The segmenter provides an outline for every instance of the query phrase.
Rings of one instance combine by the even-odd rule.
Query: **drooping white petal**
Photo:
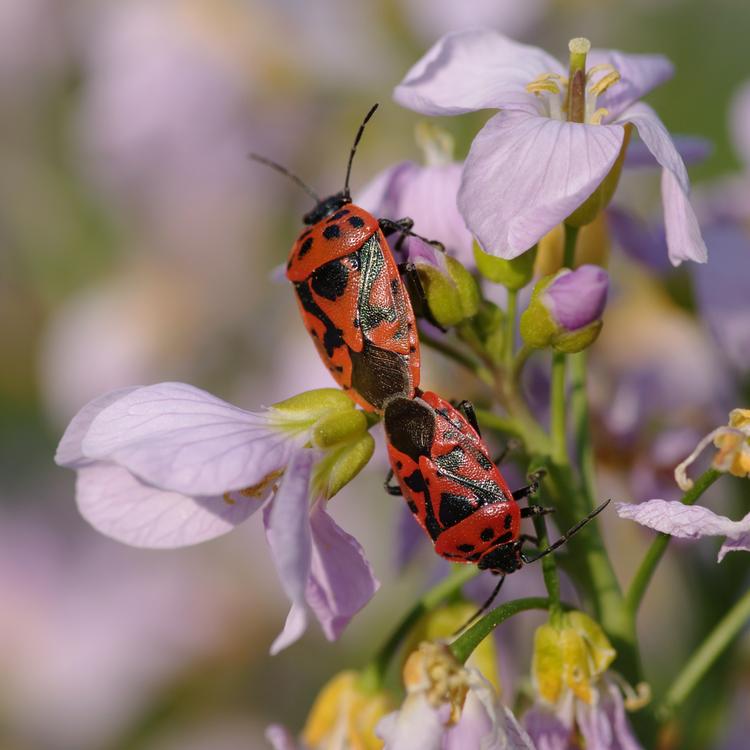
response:
[[[674,74],[674,66],[664,55],[652,54],[629,54],[614,50],[592,49],[587,58],[587,68],[590,69],[599,64],[610,64],[620,73],[621,78],[597,98],[597,107],[605,107],[609,111],[608,120],[614,119],[629,106],[637,101],[654,88],[670,79]]]
[[[701,505],[687,506],[677,501],[667,501],[659,499],[653,499],[636,505],[621,503],[616,503],[616,509],[619,516],[636,522],[658,531],[682,538],[696,539],[706,536],[725,536],[729,539],[720,552],[719,561],[729,551],[736,549],[746,549],[750,540],[750,512],[741,521],[733,521],[727,517],[716,514]]]
[[[74,468],[90,463],[92,460],[85,457],[81,450],[82,442],[88,431],[92,422],[101,411],[133,391],[138,390],[138,386],[109,392],[93,400],[84,406],[74,417],[66,429],[59,443],[55,456],[55,462],[59,465]]]
[[[154,548],[173,548],[194,544],[214,538],[230,531],[249,517],[262,506],[262,498],[236,497],[230,503],[223,497],[191,497],[175,492],[161,490],[141,482],[122,467],[112,464],[98,462],[91,465],[79,467],[76,491],[78,507],[83,517],[100,532],[129,545]]]
[[[298,445],[298,439],[292,434],[273,428],[266,417],[246,411],[225,402],[200,389],[181,383],[163,383],[134,390],[100,411],[92,421],[81,443],[83,457],[118,463],[148,483],[161,488],[191,495],[216,495],[257,485],[265,480],[270,474],[283,468]]]
[[[306,595],[307,602],[319,621],[327,638],[331,640],[337,639],[352,617],[368,603],[380,585],[358,542],[337,525],[319,502],[310,514],[310,525],[312,533],[312,560]]]
[[[289,463],[276,495],[264,511],[264,523],[267,539],[278,575],[285,592],[292,603],[292,607],[283,630],[271,646],[270,654],[276,654],[300,638],[307,625],[306,590],[311,568],[312,545],[309,515],[309,484],[315,455],[313,450],[306,449],[298,452]]]
[[[560,63],[541,49],[516,42],[497,32],[485,29],[464,31],[448,34],[439,40],[410,70],[394,91],[394,99],[401,105],[427,115],[450,115],[490,108],[518,109],[529,112],[538,112],[539,100],[525,89],[526,85],[543,73],[567,74]]]
[[[663,169],[662,178],[662,196],[665,218],[665,225],[668,251],[671,262],[677,267],[684,259],[702,263],[706,262],[708,255],[695,214],[688,200],[690,185],[686,168],[666,128],[652,108],[642,103],[636,103],[620,115],[618,122],[630,122],[635,125],[641,138]]]
[[[750,524],[748,524],[748,530],[735,538],[727,538],[721,548],[718,554],[718,562],[721,562],[727,553],[735,551],[750,551]]]
[[[469,228],[479,240],[486,252],[508,259],[516,257],[531,247],[545,234],[565,219],[589,197],[607,175],[619,154],[624,134],[623,126],[587,125],[567,122],[516,112],[501,112],[493,117],[475,138],[465,164],[463,179],[458,198],[458,206]]]

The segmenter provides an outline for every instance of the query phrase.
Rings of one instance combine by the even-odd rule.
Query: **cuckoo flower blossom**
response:
[[[336,639],[353,615],[368,602],[378,585],[358,543],[335,524],[326,511],[324,499],[340,486],[342,473],[352,476],[367,460],[373,449],[369,433],[357,434],[357,412],[346,395],[332,388],[308,392],[258,413],[245,411],[190,385],[176,382],[113,391],[87,404],[71,421],[58,447],[56,463],[77,470],[77,502],[82,515],[100,532],[130,545],[157,548],[173,548],[198,543],[226,533],[262,508],[266,534],[281,584],[293,604],[284,629],[272,646],[272,654],[293,643],[305,631],[309,606],[329,639]],[[327,436],[339,434],[341,425],[355,425],[348,432],[353,441],[331,446]],[[323,465],[327,470],[325,478],[318,469]],[[311,493],[317,500],[310,506]]]
[[[567,219],[601,188],[597,200],[605,206],[615,183],[631,124],[662,168],[662,191],[669,257],[675,266],[688,259],[704,263],[708,255],[693,211],[687,199],[689,184],[686,168],[660,118],[638,99],[672,75],[672,64],[660,55],[629,55],[616,51],[590,50],[587,40],[571,41],[572,58],[579,54],[570,87],[565,67],[541,49],[517,43],[494,31],[476,30],[445,35],[407,74],[393,95],[400,104],[427,115],[452,115],[484,109],[499,109],[475,138],[465,165],[457,204],[467,223],[486,251],[509,260],[523,253],[560,222]]]

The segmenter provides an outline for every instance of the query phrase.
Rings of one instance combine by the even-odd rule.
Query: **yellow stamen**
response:
[[[621,79],[619,72],[615,68],[608,64],[596,65],[588,71],[587,77],[587,81],[591,82],[593,73],[605,70],[609,71],[606,75],[602,76],[599,80],[589,86],[588,91],[597,97]]]
[[[556,94],[560,94],[560,86],[567,86],[567,79],[558,74],[552,73],[543,73],[536,78],[526,86],[526,90],[530,93],[538,95],[544,92]]]
[[[227,492],[223,494],[223,499],[230,505],[235,505],[236,499],[231,495],[239,495],[248,498],[260,498],[268,487],[274,483],[283,475],[285,469],[280,469],[270,473],[255,485],[231,492]]]
[[[605,117],[609,114],[609,110],[606,108],[599,108],[590,116],[589,120],[589,124],[597,125],[601,123]]]

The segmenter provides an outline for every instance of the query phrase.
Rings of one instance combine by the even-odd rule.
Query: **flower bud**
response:
[[[312,431],[312,442],[316,447],[327,448],[346,442],[367,431],[368,427],[368,421],[363,411],[352,409],[345,411],[335,411],[320,418],[315,424]]]
[[[328,500],[335,495],[359,473],[369,461],[373,454],[375,445],[374,438],[366,431],[360,438],[339,445],[329,450],[315,466],[311,482],[314,491]]]
[[[525,342],[535,348],[551,347],[560,352],[571,353],[583,350],[597,338],[602,326],[601,316],[605,306],[608,288],[608,273],[597,266],[585,265],[573,271],[563,269],[553,276],[546,277],[537,283],[528,308],[521,317],[520,330]]]
[[[310,427],[320,419],[334,413],[352,412],[356,409],[353,402],[342,390],[333,388],[322,388],[304,392],[273,405],[269,410],[269,418],[276,423],[278,427],[293,430],[301,430]]]
[[[584,613],[575,611],[561,615],[554,625],[550,622],[538,628],[535,634],[532,662],[532,678],[537,692],[541,699],[551,704],[557,704],[565,692],[570,691],[579,699],[591,705],[596,701],[597,695],[594,683],[606,670],[617,655],[600,626]]]
[[[474,246],[474,257],[478,270],[484,278],[504,286],[511,291],[518,291],[527,285],[532,279],[536,254],[536,247],[509,261],[483,252],[475,241]]]
[[[390,695],[384,691],[368,691],[363,687],[361,675],[353,671],[344,671],[332,678],[323,688],[314,702],[304,728],[302,737],[306,747],[312,750],[321,750],[332,747],[347,747],[362,750],[379,750],[384,745],[375,733],[375,727],[382,717],[394,709],[395,705]]]
[[[457,260],[449,256],[443,256],[442,268],[428,263],[417,263],[417,269],[431,315],[438,324],[444,327],[454,326],[476,314],[479,307],[480,296],[477,284],[470,272]]]

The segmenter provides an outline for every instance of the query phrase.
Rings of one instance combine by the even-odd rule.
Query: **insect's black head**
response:
[[[399,451],[417,460],[420,455],[429,455],[434,438],[435,430],[435,415],[431,407],[419,399],[411,399],[404,397],[394,397],[387,402],[384,413],[384,425],[389,442]]]
[[[320,201],[316,205],[311,211],[304,215],[303,219],[304,225],[313,225],[330,215],[334,213],[342,207],[352,202],[348,192],[341,191]]]
[[[478,562],[478,567],[483,570],[489,570],[496,573],[505,574],[510,574],[520,569],[523,565],[523,561],[521,557],[521,545],[519,541],[501,544],[490,549]]]

